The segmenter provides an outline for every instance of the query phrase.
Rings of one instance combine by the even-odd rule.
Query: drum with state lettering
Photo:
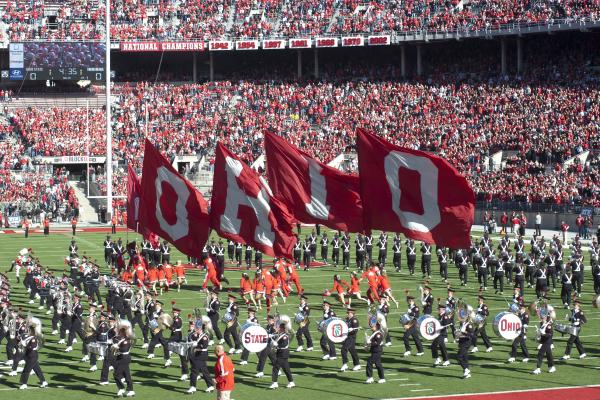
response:
[[[258,324],[249,322],[242,325],[240,332],[240,340],[244,348],[248,351],[252,353],[256,353],[260,352],[266,348],[269,340],[269,336],[265,328],[264,328]]]
[[[435,339],[440,335],[442,328],[441,324],[438,319],[430,315],[423,315],[417,319],[417,328],[421,336],[426,340],[431,341]]]
[[[521,332],[522,326],[521,319],[517,315],[513,313],[508,311],[498,313],[494,319],[493,325],[493,329],[497,336],[507,340],[511,341],[518,337]]]

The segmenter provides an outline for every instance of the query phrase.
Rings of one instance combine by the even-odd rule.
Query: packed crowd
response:
[[[395,0],[376,0],[368,2],[356,0],[219,0],[215,1],[197,0],[168,1],[130,0],[118,0],[111,3],[111,36],[118,40],[143,39],[213,39],[227,36],[261,38],[269,36],[294,36],[357,33],[401,32],[420,30],[439,31],[469,31],[493,29],[506,24],[550,23],[558,19],[582,20],[600,18],[600,4],[594,0],[543,0],[539,1],[497,0],[452,1],[420,0],[408,2]],[[5,26],[2,39],[11,41],[27,39],[97,39],[102,37],[104,26],[104,3],[99,1],[70,0],[46,1],[7,0],[1,19]],[[59,3],[56,19],[50,19],[44,11],[50,5],[54,6]]]

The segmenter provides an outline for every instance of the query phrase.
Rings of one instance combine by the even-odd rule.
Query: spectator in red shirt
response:
[[[231,360],[227,355],[222,345],[217,345],[215,349],[215,354],[217,357],[217,361],[215,365],[215,377],[217,392],[217,400],[229,400],[231,396],[231,393],[234,388],[234,366]]]

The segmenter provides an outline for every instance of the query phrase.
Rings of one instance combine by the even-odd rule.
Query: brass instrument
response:
[[[158,325],[153,331],[154,335],[163,330],[170,328],[173,322],[173,320],[172,316],[166,313],[162,313],[157,319]]]
[[[594,297],[592,301],[592,306],[595,308],[600,308],[600,294],[595,296]]]
[[[468,305],[464,300],[458,298],[457,303],[457,307],[456,314],[459,321],[463,322],[467,321],[471,322],[474,320],[475,316],[475,312],[472,306]]]
[[[370,336],[368,332],[366,331],[364,332],[365,336],[365,339],[363,345],[364,350],[369,351],[370,349],[371,344],[370,340]]]
[[[84,324],[84,333],[85,337],[89,337],[93,335],[94,335],[98,325],[98,319],[96,315],[95,314],[91,314],[85,319]]]

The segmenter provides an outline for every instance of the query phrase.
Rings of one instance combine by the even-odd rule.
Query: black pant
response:
[[[315,244],[311,244],[310,247],[311,259],[316,259],[316,255],[317,245]]]
[[[571,305],[570,304],[571,302],[572,286],[571,284],[563,284],[561,291],[561,297],[563,304]]]
[[[131,321],[132,329],[135,329],[135,324],[139,325],[140,329],[141,329],[144,341],[144,343],[148,343],[148,328],[143,321],[141,312],[137,311],[133,313],[133,318],[130,318],[129,314],[127,318]]]
[[[410,275],[414,274],[415,269],[416,257],[416,256],[412,255],[414,256],[409,255],[408,257],[407,255],[407,264],[409,271]]]
[[[525,272],[525,279],[530,287],[534,285],[534,272],[535,272],[533,268],[530,268],[528,267]]]
[[[488,348],[492,347],[492,344],[486,332],[485,325],[480,328],[476,328],[474,333],[472,337],[472,343],[474,347],[477,347],[477,341],[479,335],[482,339],[486,348]]]
[[[103,361],[102,365],[100,378],[100,382],[106,382],[108,381],[109,371],[110,366],[116,367],[115,366],[115,359],[114,354],[111,350],[110,352],[110,346],[109,349]]]
[[[552,281],[552,288],[555,289],[556,289],[557,271],[555,267],[550,267],[552,268],[548,268],[548,275],[549,277]]]
[[[595,294],[600,294],[600,279],[595,276],[594,279],[594,290]]]
[[[418,335],[416,327],[416,324],[413,324],[410,328],[406,329],[403,335],[403,341],[405,346],[405,350],[407,351],[411,351],[411,347],[409,339],[412,337],[414,341],[417,348],[418,353],[422,353],[423,352],[423,348],[422,343]]]
[[[366,247],[366,253],[367,259],[369,263],[373,260],[372,255],[372,246],[368,245]]]
[[[116,357],[113,376],[117,386],[120,390],[125,388],[121,380],[124,377],[126,382],[127,387],[127,391],[133,391],[133,384],[131,376],[130,369],[131,358],[129,354],[121,355]]]
[[[299,346],[303,346],[304,345],[303,336],[306,340],[308,349],[313,347],[313,343],[309,329],[309,325],[308,324],[300,328],[299,326],[299,328],[296,333],[296,338]]]
[[[242,262],[242,251],[240,250],[236,250],[235,255],[235,259],[239,266]]]
[[[573,272],[573,282],[575,286],[575,289],[578,294],[581,293],[581,286],[583,282],[582,272]]]
[[[235,349],[241,349],[241,346],[237,329],[238,325],[236,321],[232,326],[225,329],[224,336],[225,341],[230,348],[233,348],[235,344]],[[231,336],[233,336],[233,343],[231,340]]]
[[[66,314],[62,314],[60,317],[61,326],[60,329],[60,338],[62,339],[66,339],[68,333],[66,332],[70,330],[71,322],[71,317]]]
[[[72,235],[75,236],[76,234],[76,226],[72,225]]]
[[[298,265],[301,263],[301,251],[297,250],[294,250],[293,253],[294,262],[297,266]]]
[[[364,251],[360,252],[357,252],[356,255],[356,260],[357,268],[362,269],[360,270],[364,269],[365,263],[365,255]]]
[[[535,224],[535,236],[540,236],[541,234],[541,226],[539,224]]]
[[[579,337],[574,335],[570,335],[567,344],[565,352],[565,355],[570,355],[573,345],[574,343],[580,355],[586,352],[583,347],[583,346]]]
[[[321,246],[321,259],[326,262],[327,262],[328,258],[328,246]]]
[[[436,359],[438,358],[438,354],[440,354],[444,361],[448,361],[448,354],[444,339],[447,337],[445,336],[439,335],[438,337],[434,339],[431,345],[432,356],[435,360]]]
[[[440,276],[445,280],[447,280],[448,275],[447,271],[448,265],[447,267],[447,263],[440,263]]]
[[[460,282],[466,285],[468,281],[468,268],[465,264],[464,266],[459,266],[459,279],[462,281]]]
[[[82,340],[84,339],[84,334],[83,332],[81,320],[77,317],[76,319],[72,321],[67,343],[68,346],[72,346],[74,340],[76,335]]]
[[[338,265],[339,261],[339,248],[333,248],[332,253],[332,260],[336,266]]]
[[[256,371],[259,372],[263,372],[267,357],[270,360],[272,365],[274,365],[276,361],[274,354],[271,350],[270,345],[268,345],[265,349],[260,352],[258,356],[258,362]]]
[[[192,387],[196,387],[198,377],[201,373],[203,379],[208,387],[214,387],[214,382],[209,372],[206,362],[208,357],[207,352],[197,352],[190,357],[191,370],[190,383]]]
[[[25,238],[28,238],[29,234],[29,228],[27,228],[29,227],[25,228]]]
[[[399,253],[394,253],[393,258],[393,265],[396,271],[400,271],[401,269],[401,254]]]
[[[293,382],[293,378],[289,364],[288,358],[284,358],[276,357],[273,365],[272,374],[272,382],[277,382],[279,370],[282,369],[284,372],[289,382]]]
[[[116,225],[113,224],[111,227],[111,234],[116,234]]]
[[[547,285],[547,281],[544,279],[538,279],[536,283],[536,294],[538,298],[542,297],[543,293],[545,293],[546,292],[548,288]]]
[[[321,339],[320,340],[320,344],[323,354],[327,354],[331,357],[336,357],[336,350],[335,345],[331,340],[330,341],[326,335],[322,335]]]
[[[469,338],[462,338],[460,339],[459,340],[459,345],[457,357],[460,366],[465,370],[469,368],[469,362],[468,358],[469,348],[471,344],[471,339]]]
[[[148,354],[152,354],[154,353],[154,349],[157,344],[160,343],[163,349],[163,356],[165,360],[169,360],[169,353],[167,341],[163,336],[162,330],[161,332],[160,330],[157,334],[151,333],[151,338],[148,349]]]
[[[494,289],[498,290],[498,282],[500,287],[500,292],[503,292],[504,290],[504,273],[502,272],[496,272],[494,276],[493,285],[494,285]]]
[[[373,375],[373,364],[376,368],[380,379],[385,379],[384,371],[381,360],[381,352],[374,352],[370,354],[367,360],[366,371],[366,376],[370,379]]]
[[[541,368],[543,362],[543,358],[546,357],[547,359],[548,364],[549,368],[554,366],[554,361],[552,352],[551,345],[552,344],[550,340],[545,341],[547,342],[542,343],[541,347],[538,351],[537,362],[537,368]]]
[[[34,354],[24,356],[25,361],[25,365],[21,375],[20,382],[22,384],[27,384],[31,371],[33,370],[41,383],[43,383],[45,380],[44,376],[39,364],[38,359],[38,355],[36,351]]]
[[[360,364],[356,348],[356,335],[349,335],[343,343],[342,345],[341,352],[342,360],[343,364],[348,364],[348,351],[352,358],[353,365],[355,366]]]
[[[515,338],[512,344],[510,356],[514,358],[517,356],[517,351],[520,346],[522,352],[524,356],[524,358],[529,358],[529,353],[527,348],[526,341],[523,334],[522,334]]]
[[[212,314],[214,315],[209,315],[209,320],[210,318],[211,322],[216,338],[219,340],[223,339],[223,336],[219,327],[219,314]]]
[[[524,293],[524,288],[525,284],[524,281],[524,276],[522,275],[516,275],[515,278],[515,287],[519,287],[520,289],[520,293]]]
[[[430,276],[431,274],[431,256],[429,255],[423,255],[421,261],[421,266],[422,274],[425,275]]]
[[[350,261],[350,253],[348,252],[343,252],[342,263],[344,269],[349,269]]]
[[[303,258],[304,269],[306,270],[309,269],[312,257],[312,255],[310,251],[304,251]]]
[[[487,269],[479,268],[478,269],[478,283],[479,283],[481,287],[487,287],[488,273]]]
[[[378,256],[378,263],[384,267],[385,267],[386,260],[387,256],[387,252],[384,248],[383,250],[380,250]]]

